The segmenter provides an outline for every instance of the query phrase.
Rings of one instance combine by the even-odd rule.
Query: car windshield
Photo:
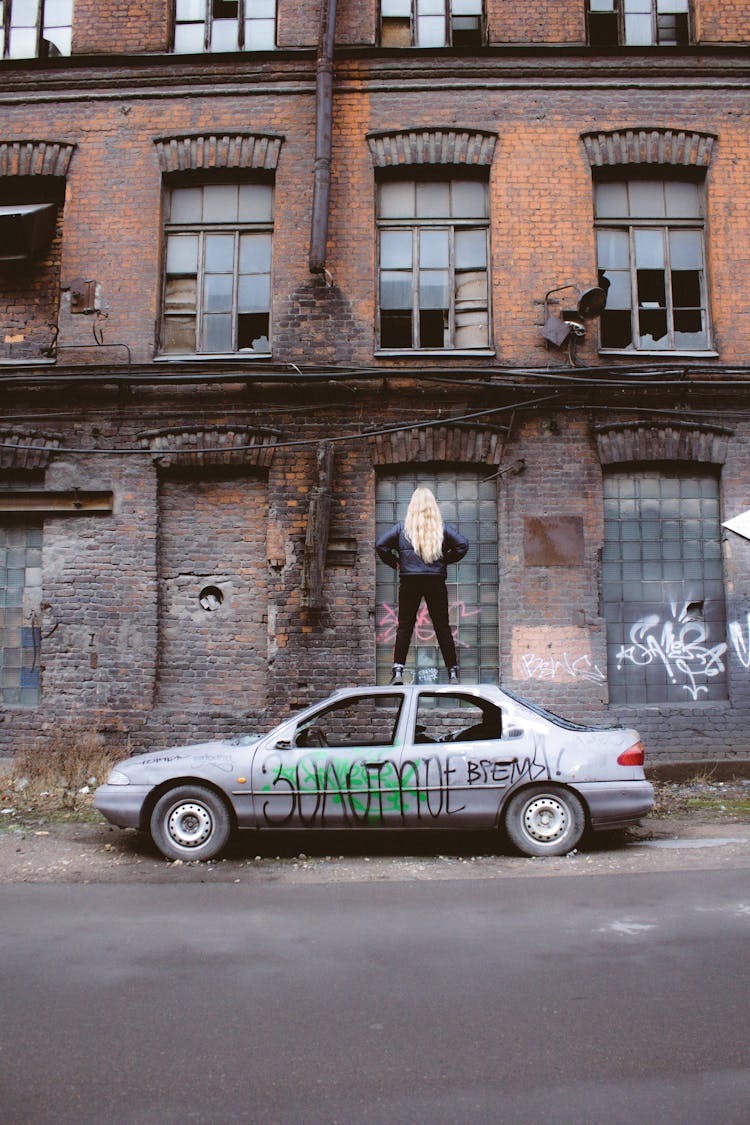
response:
[[[532,701],[521,697],[505,687],[502,688],[503,693],[525,708],[565,729],[581,731],[592,731],[604,729],[600,727],[576,723],[572,721],[559,716],[553,713]]]

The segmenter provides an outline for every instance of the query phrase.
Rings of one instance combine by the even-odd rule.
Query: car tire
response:
[[[175,788],[164,794],[155,805],[150,820],[150,833],[155,844],[165,857],[174,860],[193,861],[213,859],[225,847],[231,833],[231,819],[226,804],[218,794],[206,787],[189,785]]]
[[[528,856],[557,856],[567,854],[578,844],[583,834],[586,822],[584,808],[580,799],[571,791],[561,787],[551,786],[536,786],[523,789],[511,798],[506,808],[504,820],[507,835],[518,850]]]

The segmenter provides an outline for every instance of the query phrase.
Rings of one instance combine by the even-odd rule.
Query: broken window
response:
[[[689,12],[689,0],[588,0],[587,10],[589,43],[596,47],[627,46],[681,46],[690,42]]]
[[[163,353],[220,354],[239,352],[270,353],[270,317],[273,210],[273,186],[266,183],[217,183],[173,188],[167,199],[166,243],[162,335]]]
[[[382,349],[440,350],[488,348],[489,344],[488,219],[487,184],[472,180],[447,181],[392,181],[381,183],[378,194],[380,271],[379,275],[380,345]]]
[[[473,47],[483,44],[482,0],[381,0],[381,45],[389,47]]]
[[[174,52],[179,53],[254,51],[271,50],[275,48],[276,25],[276,0],[175,0]]]
[[[8,58],[43,58],[71,54],[73,0],[0,0],[0,56]]]
[[[607,473],[604,479],[604,519],[605,537],[602,560],[602,598],[607,627],[608,674],[611,703],[689,703],[727,698],[725,597],[722,565],[719,482],[715,473],[645,470]]]
[[[606,181],[595,183],[595,202],[598,269],[600,284],[607,289],[607,303],[600,322],[600,345],[603,350],[668,351],[706,351],[709,347],[709,337],[705,275],[703,203],[701,185],[693,181],[635,179],[626,181]]]

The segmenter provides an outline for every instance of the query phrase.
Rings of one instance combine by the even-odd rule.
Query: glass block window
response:
[[[607,288],[607,305],[600,319],[600,342],[602,350],[633,351],[704,351],[710,347],[705,270],[703,202],[701,185],[692,181],[635,179],[624,181],[594,183],[597,251],[600,284]]]
[[[646,471],[608,473],[604,479],[605,539],[602,564],[602,597],[606,620],[610,701],[614,703],[686,703],[727,698],[726,660],[726,630],[718,479],[711,474]]]
[[[482,0],[381,0],[381,45],[389,47],[473,47],[483,44],[483,21]]]
[[[587,8],[589,43],[594,46],[677,46],[689,44],[690,39],[689,12],[689,0],[588,0]]]
[[[276,0],[175,0],[174,52],[181,53],[254,51],[275,49],[276,23]]]
[[[497,682],[499,673],[498,578],[498,528],[496,482],[484,480],[472,470],[431,471],[410,470],[379,477],[376,487],[376,537],[404,518],[409,500],[416,486],[430,487],[437,498],[444,519],[469,539],[470,547],[464,559],[448,568],[448,591],[451,623],[463,680],[467,682]],[[376,655],[378,682],[387,682],[390,676],[397,625],[398,574],[378,560],[376,575]],[[432,625],[423,601],[417,620],[408,657],[407,670],[416,683],[445,682],[447,676]]]
[[[0,55],[9,58],[43,58],[71,54],[73,0],[0,0]]]
[[[380,183],[378,196],[379,256],[379,342],[382,349],[440,350],[486,348],[489,344],[489,231],[487,183],[470,180],[447,181],[395,181]]]
[[[0,525],[0,629],[2,636],[2,647],[0,651],[0,698],[5,707],[35,707],[40,702],[40,620],[42,589],[42,523],[25,524]]]
[[[268,184],[218,184],[173,188],[167,200],[165,270],[162,329],[162,352],[183,354],[268,353],[270,349],[270,312],[273,211],[273,187]]]

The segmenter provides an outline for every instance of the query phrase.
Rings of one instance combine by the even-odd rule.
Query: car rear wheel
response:
[[[228,810],[223,800],[212,790],[199,786],[180,786],[164,794],[155,805],[150,822],[151,836],[157,847],[167,858],[191,861],[212,859],[222,850],[229,838],[231,830],[231,822]]]
[[[553,786],[538,786],[525,789],[514,795],[508,804],[505,815],[505,827],[510,840],[524,854],[530,856],[556,856],[568,853],[578,844],[585,828],[585,813],[580,799],[571,791]]]

